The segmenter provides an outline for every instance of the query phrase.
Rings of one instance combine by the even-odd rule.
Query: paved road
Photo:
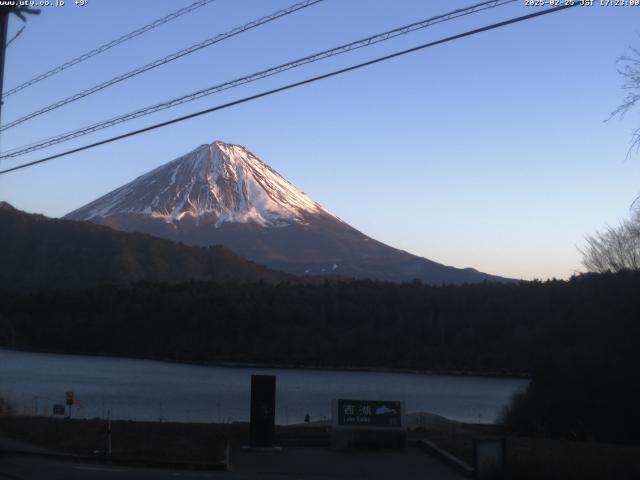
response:
[[[149,480],[193,480],[229,478],[226,472],[204,472],[180,471],[126,467],[93,463],[78,463],[65,460],[52,460],[43,458],[0,454],[0,480]]]
[[[465,478],[449,467],[415,447],[408,447],[405,451],[399,452],[381,451],[375,452],[334,452],[324,448],[285,448],[282,453],[264,453],[233,451],[231,457],[231,465],[233,473],[248,475],[240,478],[291,479],[312,479],[316,480],[347,479],[414,480],[412,479],[457,480]]]
[[[232,452],[232,472],[179,471],[72,462],[65,460],[53,460],[46,458],[11,455],[0,455],[0,480],[145,480],[191,480],[214,479],[243,480],[279,480],[310,479],[315,480],[348,479],[403,479],[460,480],[464,478],[453,470],[416,448],[411,447],[403,452],[381,452],[339,453],[320,448],[285,448],[282,453],[263,453],[236,451]]]

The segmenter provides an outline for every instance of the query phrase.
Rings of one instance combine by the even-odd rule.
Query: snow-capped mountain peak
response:
[[[215,227],[227,222],[244,223],[254,223],[262,226],[277,227],[298,223],[304,224],[311,215],[332,215],[275,171],[242,146],[216,141],[208,145],[202,145],[191,152],[151,171],[81,208],[69,214],[66,218],[87,220],[97,217],[107,217],[119,214],[139,214],[163,219],[167,222],[179,221],[186,217],[191,217],[197,220],[204,216],[212,217]]]
[[[141,232],[191,245],[204,246],[223,245],[251,261],[297,275],[338,275],[345,278],[370,278],[388,281],[410,281],[417,278],[430,283],[462,283],[502,279],[470,269],[453,268],[394,248],[372,239],[331,214],[242,146],[217,141],[200,147],[187,154],[161,166],[67,215],[66,219],[87,220],[118,230]]]

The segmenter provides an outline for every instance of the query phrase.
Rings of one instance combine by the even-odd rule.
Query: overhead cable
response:
[[[86,60],[125,42],[145,33],[208,4],[216,0],[199,0],[186,7],[182,8],[151,23],[137,29],[91,50],[73,59],[55,67],[25,82],[23,82],[3,94],[3,99],[40,82]]]
[[[203,41],[125,73],[42,108],[1,126],[0,127],[0,132],[5,131],[15,126],[68,104],[83,98],[116,84],[173,61],[204,48],[215,44],[234,36],[300,10],[306,8],[323,1],[324,0],[306,0],[258,19],[226,32],[207,39]]]
[[[43,163],[75,153],[120,140],[210,113],[228,108],[274,94],[352,71],[421,50],[484,32],[574,7],[581,4],[576,3],[540,10],[530,14],[513,18],[486,26],[407,49],[354,65],[266,91],[176,118],[123,134],[66,151],[0,171],[0,175],[8,173]]]
[[[0,159],[7,158],[13,158],[63,142],[67,141],[144,116],[202,98],[221,91],[226,90],[271,76],[311,63],[378,43],[444,22],[492,8],[512,3],[520,0],[492,0],[483,2],[413,23],[326,50],[273,67],[181,96],[78,129],[16,148],[0,154]]]

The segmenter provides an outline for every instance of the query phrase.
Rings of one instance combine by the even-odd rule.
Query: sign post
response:
[[[67,391],[65,394],[66,405],[68,406],[68,416],[67,418],[71,419],[71,410],[72,406],[74,403],[74,392],[72,391]]]
[[[400,401],[354,400],[339,399],[332,401],[332,449],[343,450],[351,448],[386,448],[403,449],[406,444],[406,427],[404,403]]]
[[[110,413],[109,411],[107,422],[105,436],[105,454],[109,456],[113,455],[112,454],[112,439],[111,435],[112,431],[111,424]]]

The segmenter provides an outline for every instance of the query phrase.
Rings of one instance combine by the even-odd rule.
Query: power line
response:
[[[128,121],[185,103],[225,90],[262,79],[301,66],[381,42],[450,20],[514,2],[520,0],[490,0],[417,22],[323,51],[283,64],[179,97],[78,129],[16,148],[0,154],[0,159],[13,158],[60,143],[67,141]]]
[[[506,26],[581,5],[577,3],[568,4],[539,11],[468,31],[387,55],[371,60],[327,73],[250,96],[173,119],[90,144],[0,171],[0,175],[42,163],[65,156],[146,132],[203,115],[224,109],[284,91],[355,70],[424,49]]]
[[[116,46],[154,29],[181,16],[191,12],[216,0],[198,0],[190,5],[180,9],[153,22],[98,47],[52,69],[35,77],[30,80],[19,85],[8,91],[3,95],[3,99],[11,95],[29,87],[43,80],[59,73],[92,57],[104,52]]]
[[[297,3],[286,8],[265,16],[224,33],[222,33],[145,65],[101,83],[90,88],[59,101],[19,118],[0,127],[0,132],[4,131],[31,119],[61,107],[128,79],[173,61],[204,48],[215,44],[249,30],[270,22],[287,15],[311,6],[323,1],[324,0],[304,0],[303,2]]]

